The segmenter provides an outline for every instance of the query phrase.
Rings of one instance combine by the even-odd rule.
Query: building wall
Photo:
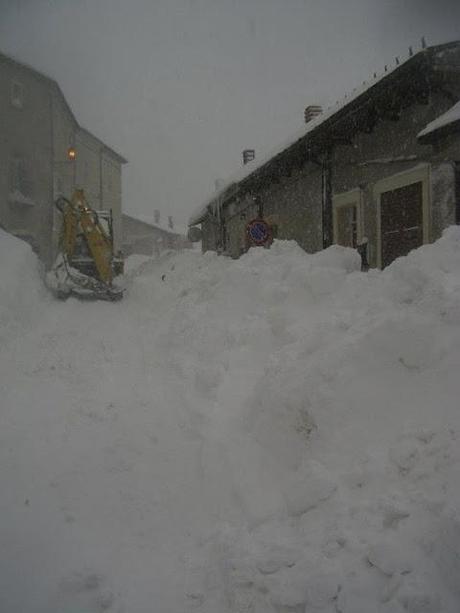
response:
[[[203,221],[201,225],[202,229],[202,252],[211,251],[218,251],[220,242],[220,229],[217,220],[212,217],[208,216]],[[236,229],[234,234],[235,240],[239,240],[237,238]]]
[[[361,228],[363,236],[369,238],[369,260],[372,267],[378,265],[378,205],[375,186],[378,182],[398,174],[407,172],[410,181],[410,170],[422,164],[431,163],[434,159],[431,145],[421,144],[417,139],[417,134],[431,121],[449,108],[451,102],[443,96],[433,95],[428,105],[414,105],[403,110],[398,121],[380,120],[371,134],[361,132],[353,138],[351,144],[337,146],[334,151],[332,181],[332,188],[334,195],[358,188],[362,191]],[[442,228],[450,221],[446,217],[441,224],[438,219],[434,227],[430,224],[429,240],[437,238]],[[438,189],[433,202],[430,195],[429,211],[438,210],[440,194]]]
[[[453,161],[460,159],[460,138],[456,137],[446,139],[436,145],[420,143],[416,135],[430,122],[452,106],[452,99],[440,93],[432,94],[427,104],[415,104],[403,110],[398,120],[379,120],[371,134],[360,132],[348,143],[335,146],[333,151],[331,184],[333,200],[336,204],[343,203],[343,195],[353,191],[359,202],[359,238],[366,236],[369,241],[369,256],[371,267],[380,264],[379,224],[380,196],[384,186],[397,185],[423,180],[423,201],[424,213],[423,241],[428,242],[438,239],[444,228],[455,221],[455,186]],[[252,192],[263,200],[264,217],[277,226],[279,238],[296,240],[308,253],[322,249],[322,168],[312,163],[308,163],[301,169],[293,170],[291,175],[276,182],[266,182],[263,188]],[[245,224],[258,213],[245,198],[226,203],[222,213],[227,233],[226,252],[233,257],[238,257],[245,249]],[[203,250],[212,249],[218,235],[215,228],[205,222],[203,226]]]
[[[53,144],[53,202],[60,196],[71,197],[75,188],[76,166],[76,161],[69,160],[68,153],[70,147],[75,147],[77,125],[62,97],[58,91],[53,90],[52,95],[52,122]],[[54,206],[51,206],[52,214],[52,218],[50,222],[52,227],[52,258],[53,260],[58,250],[58,246],[62,220],[60,214]]]
[[[101,160],[101,149],[97,139],[91,137],[88,133],[78,130],[76,134],[76,168],[75,183],[76,187],[84,190],[87,199],[91,207],[97,210],[102,210]]]
[[[290,177],[283,177],[276,183],[271,183],[259,190],[251,192],[260,198],[263,204],[263,216],[275,229],[276,238],[297,241],[300,246],[308,252],[312,253],[322,248],[322,178],[321,169],[313,164],[308,164],[303,168],[293,170]],[[247,250],[246,229],[247,223],[258,216],[258,208],[251,197],[247,196],[238,202],[234,201],[224,208],[224,216],[226,221],[228,238],[225,251],[230,255],[235,258]],[[202,234],[206,235],[206,229]]]
[[[0,224],[8,231],[29,241],[48,267],[56,256],[62,216],[54,208],[54,201],[60,194],[70,198],[76,187],[82,187],[87,195],[89,203],[97,209],[112,209],[114,224],[114,246],[117,251],[121,245],[121,164],[119,158],[88,132],[79,128],[59,89],[53,81],[18,63],[0,54]],[[76,148],[76,161],[69,160],[68,151],[71,146]],[[18,186],[23,197],[15,197]]]
[[[186,238],[180,235],[141,221],[133,217],[124,214],[122,217],[122,248],[125,255],[130,255],[134,253],[145,255],[159,255],[163,250],[170,249],[178,249],[190,248],[192,245]]]
[[[111,210],[113,218],[114,246],[116,252],[122,248],[122,170],[120,162],[112,156],[105,152],[101,152],[101,165],[102,205],[102,209]]]
[[[45,81],[20,65],[0,56],[0,222],[6,230],[28,239],[33,246],[42,257],[47,259],[49,250],[49,208],[52,195],[52,147],[51,100],[49,88]],[[26,198],[15,199],[14,194],[19,190]],[[20,96],[12,95],[12,87],[20,90]],[[20,200],[27,200],[28,204]]]
[[[85,130],[78,130],[76,134],[76,153],[75,186],[84,190],[87,199],[91,207],[97,210],[111,210],[113,219],[114,250],[118,251],[121,247],[122,241],[122,224],[121,215],[122,211],[121,194],[121,164],[118,159],[107,150],[100,141]]]

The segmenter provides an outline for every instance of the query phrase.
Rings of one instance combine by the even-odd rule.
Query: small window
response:
[[[24,88],[22,84],[16,81],[12,81],[11,86],[11,104],[16,108],[21,110],[24,106]]]
[[[353,203],[345,205],[341,205],[336,208],[335,241],[338,245],[349,247],[356,248],[358,235],[357,205]]]
[[[22,157],[14,157],[10,159],[9,176],[9,181],[10,191],[12,192],[16,191],[25,196],[31,195],[31,185],[25,161]]]

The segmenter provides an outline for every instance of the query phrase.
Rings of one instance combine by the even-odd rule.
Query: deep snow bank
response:
[[[196,435],[203,438],[203,463],[210,489],[206,502],[224,522],[204,547],[204,560],[215,559],[209,582],[195,590],[208,605],[203,610],[267,611],[394,612],[458,611],[460,597],[459,466],[459,406],[456,380],[460,354],[460,229],[451,227],[437,244],[419,249],[382,272],[359,273],[357,254],[336,247],[310,257],[293,244],[277,242],[271,250],[253,250],[234,263],[209,255],[190,279],[186,265],[176,267],[178,297],[169,340],[176,351],[182,379],[187,381],[192,415],[200,426]],[[233,519],[221,509],[231,509],[236,500],[242,514]]]
[[[45,293],[40,276],[40,268],[37,258],[28,244],[12,236],[0,229],[0,338],[0,342],[22,331],[24,327],[27,327],[34,318],[35,313],[41,306],[45,298]]]
[[[458,378],[460,359],[460,230],[451,227],[436,244],[419,249],[382,272],[361,273],[355,252],[337,247],[309,256],[294,243],[276,242],[270,250],[254,249],[237,261],[189,252],[131,264],[126,298],[118,304],[51,302],[52,309],[30,307],[30,295],[43,305],[38,277],[24,252],[11,267],[19,267],[19,274],[6,273],[20,318],[4,293],[0,293],[4,325],[25,323],[27,331],[12,353],[0,350],[0,364],[5,374],[0,444],[1,490],[11,492],[2,502],[0,537],[8,563],[0,563],[0,609],[71,612],[75,610],[150,613],[154,602],[162,612],[349,613],[458,613],[460,598],[460,474]]]

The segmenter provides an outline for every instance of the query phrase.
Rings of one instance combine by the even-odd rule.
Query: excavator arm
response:
[[[83,190],[79,189],[75,191],[70,200],[62,196],[54,203],[62,215],[63,221],[60,243],[60,254],[54,268],[59,275],[59,293],[63,295],[71,293],[75,293],[81,296],[113,300],[122,298],[122,292],[113,287],[113,239],[110,223],[108,232],[101,224],[97,213],[89,206]]]

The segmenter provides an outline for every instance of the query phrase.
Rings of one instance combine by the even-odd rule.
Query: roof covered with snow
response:
[[[431,122],[418,134],[418,138],[426,137],[442,129],[456,127],[460,128],[460,101],[459,101],[447,111]]]
[[[374,78],[364,82],[341,100],[328,108],[320,115],[301,127],[282,142],[278,146],[250,162],[231,175],[221,188],[213,193],[206,201],[195,209],[189,219],[189,225],[201,223],[206,215],[208,208],[225,202],[238,188],[238,184],[269,164],[276,158],[307,137],[312,137],[322,129],[333,124],[347,113],[351,106],[366,98],[378,88],[386,88],[393,79],[411,66],[423,60],[428,54],[441,55],[450,47],[460,47],[460,41],[453,42],[422,49],[405,60],[397,60],[393,66],[385,66],[385,70],[380,74],[374,74]]]

